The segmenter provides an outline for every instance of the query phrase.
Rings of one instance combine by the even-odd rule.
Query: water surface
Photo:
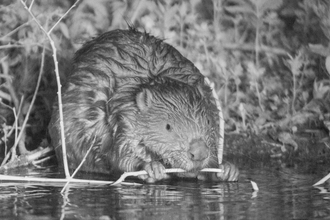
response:
[[[220,183],[214,184],[195,181],[175,181],[159,184],[132,186],[115,186],[103,185],[99,186],[70,184],[64,194],[60,194],[63,184],[42,184],[6,181],[0,181],[0,219],[99,219],[103,220],[128,219],[168,219],[172,220],[179,219],[330,219],[330,185],[326,184],[317,188],[311,186],[324,174],[300,172],[298,168],[283,168],[277,169],[270,167],[243,167],[241,171],[240,181],[236,183]],[[54,177],[60,175],[54,168],[44,169],[28,168],[15,175],[43,176]],[[259,189],[258,193],[253,191],[249,179],[257,182]]]

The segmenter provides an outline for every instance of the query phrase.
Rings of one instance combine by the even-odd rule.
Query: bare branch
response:
[[[59,110],[61,134],[61,140],[63,159],[64,169],[66,177],[66,178],[70,178],[66,153],[66,148],[64,130],[63,116],[61,92],[61,85],[59,72],[58,65],[56,49],[55,44],[50,35],[52,31],[61,20],[76,6],[79,1],[79,0],[76,1],[73,5],[64,15],[60,17],[59,21],[55,23],[55,25],[47,32],[45,29],[36,18],[32,12],[32,6],[34,2],[34,0],[31,2],[30,7],[27,7],[26,3],[22,0],[21,1],[21,2],[25,9],[28,11],[32,18],[43,32],[44,32],[48,39],[51,45],[53,52],[53,59],[55,67],[55,71],[58,89],[58,98]]]

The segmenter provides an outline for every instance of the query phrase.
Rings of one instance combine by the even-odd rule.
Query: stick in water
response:
[[[254,191],[259,191],[259,189],[256,183],[255,182],[250,180],[250,182]]]
[[[111,184],[112,186],[115,185],[122,183],[125,179],[126,178],[130,176],[137,176],[145,174],[149,174],[145,171],[143,170],[141,171],[129,172],[125,172],[121,175],[119,179],[112,184]],[[170,169],[166,169],[165,172],[168,173],[177,173],[188,172],[182,169],[176,168],[172,168]],[[205,168],[200,171],[202,172],[218,172],[222,173],[223,171],[222,169],[214,168]]]
[[[131,172],[127,172],[123,173],[121,177],[115,182],[111,181],[90,180],[84,179],[80,179],[72,178],[68,180],[67,178],[62,179],[56,178],[50,178],[22,176],[20,176],[0,175],[0,181],[16,181],[20,182],[49,183],[65,183],[65,185],[62,190],[62,192],[69,183],[82,184],[86,184],[107,185],[107,184],[114,185],[120,184],[125,185],[140,185],[139,183],[135,183],[123,182],[126,177],[131,176],[136,176],[144,174],[147,174],[147,172],[143,170],[141,171]],[[171,173],[188,172],[184,170],[176,168],[171,168],[173,169],[165,169],[166,173]],[[223,172],[223,170],[222,169],[214,168],[206,168],[201,170],[201,172]]]
[[[85,161],[88,155],[92,149],[94,145],[96,138],[95,136],[90,147],[86,153],[84,157],[74,172],[70,178],[67,178],[67,182],[64,186],[61,191],[62,194],[66,188],[69,184],[70,182],[79,170]]]
[[[328,180],[329,178],[330,180],[330,173],[324,177],[312,186],[317,186],[322,184]]]

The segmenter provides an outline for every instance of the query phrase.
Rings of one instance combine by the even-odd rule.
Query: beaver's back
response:
[[[85,44],[75,55],[72,70],[62,92],[64,123],[68,158],[72,168],[77,166],[95,139],[93,150],[84,165],[84,170],[96,170],[102,172],[110,169],[112,163],[104,156],[109,146],[115,147],[115,139],[120,137],[122,132],[130,126],[127,120],[134,120],[138,110],[135,103],[135,95],[143,84],[153,83],[155,79],[168,79],[192,86],[200,85],[207,97],[211,97],[210,90],[204,83],[204,78],[194,65],[171,46],[156,38],[132,29],[127,30],[117,30],[108,32]],[[59,162],[62,161],[58,106],[55,105],[49,129],[52,143],[56,150]]]
[[[120,84],[123,79],[139,77],[137,78],[151,79],[158,76],[172,78],[192,85],[198,80],[202,78],[200,73],[192,63],[184,57],[175,49],[161,40],[147,34],[139,32],[133,29],[127,30],[118,30],[107,32],[84,45],[81,49],[77,51],[74,61],[74,67],[70,81],[73,83],[81,83],[83,73],[90,74],[103,80],[109,77],[114,80],[110,85],[113,89]]]

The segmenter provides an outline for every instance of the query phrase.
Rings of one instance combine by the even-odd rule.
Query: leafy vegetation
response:
[[[86,41],[100,33],[118,28],[127,28],[128,24],[163,39],[176,48],[196,65],[202,73],[215,82],[217,92],[221,100],[226,122],[226,132],[262,134],[274,129],[294,133],[303,127],[314,124],[328,132],[330,114],[330,49],[329,45],[330,35],[330,3],[326,0],[293,0],[289,1],[279,0],[153,0],[128,1],[124,0],[105,1],[101,0],[81,0],[78,4],[52,31],[51,35],[57,49],[61,78],[63,82],[70,66],[70,60],[77,49]],[[21,154],[36,148],[47,135],[47,125],[50,119],[51,107],[56,94],[56,84],[51,47],[43,33],[31,18],[21,1],[4,0],[0,5],[0,157],[4,156],[17,139],[19,131],[23,131],[18,143]],[[75,2],[73,1],[50,0],[46,1],[36,0],[31,10],[47,31]],[[32,102],[40,71],[42,75],[35,103]],[[45,47],[44,66],[41,71],[43,55],[43,51]],[[28,116],[27,125],[23,127],[24,121]]]

